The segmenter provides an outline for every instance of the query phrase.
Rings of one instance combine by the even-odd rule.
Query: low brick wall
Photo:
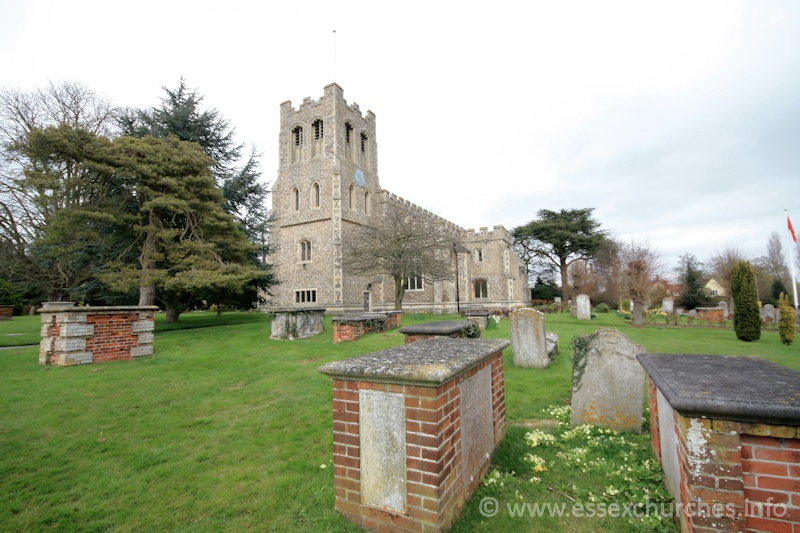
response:
[[[800,373],[761,359],[739,357],[651,354],[638,356],[648,374],[648,398],[651,420],[651,437],[654,450],[664,470],[667,487],[681,506],[681,526],[683,531],[800,531],[800,403]]]
[[[711,322],[724,323],[726,319],[725,310],[721,308],[697,308],[697,319],[699,320]]]
[[[10,305],[0,305],[0,320],[11,320],[13,315],[14,306]]]
[[[47,365],[62,366],[96,363],[137,357],[153,354],[154,313],[157,307],[122,306],[116,307],[95,307],[53,306],[52,304],[39,310],[42,322],[39,363]]]
[[[423,343],[402,346],[321,367],[319,371],[333,377],[333,425],[335,508],[358,525],[371,531],[443,531],[449,528],[489,468],[490,457],[506,432],[502,351],[509,341],[472,339],[439,339]]]

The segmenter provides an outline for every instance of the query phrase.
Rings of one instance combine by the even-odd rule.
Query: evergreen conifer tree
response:
[[[738,261],[734,266],[731,273],[731,285],[734,302],[734,328],[738,339],[745,341],[755,341],[760,338],[761,328],[761,320],[755,284],[755,277],[749,261]]]

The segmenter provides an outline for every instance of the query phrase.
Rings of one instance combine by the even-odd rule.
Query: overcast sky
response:
[[[0,4],[0,84],[26,90],[65,80],[80,82],[119,105],[141,107],[157,106],[163,87],[175,88],[182,76],[236,127],[238,140],[259,148],[266,183],[276,178],[280,102],[322,97],[324,86],[335,80],[344,90],[346,100],[376,113],[380,185],[468,229],[501,224],[510,230],[535,218],[537,210],[593,207],[600,224],[620,239],[649,240],[672,270],[680,253],[691,252],[703,261],[727,245],[737,246],[749,257],[765,255],[768,233],[778,230],[787,249],[785,208],[800,228],[800,1],[528,2],[498,0],[479,3],[439,1],[363,2],[306,0],[302,2],[174,1],[3,0]]]

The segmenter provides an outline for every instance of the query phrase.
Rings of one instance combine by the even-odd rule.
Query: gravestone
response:
[[[576,312],[578,320],[591,320],[591,304],[589,296],[584,294],[581,294],[577,296]]]
[[[688,312],[688,316],[691,318],[697,318],[697,313],[696,309],[693,309]]]
[[[599,329],[594,334],[576,338],[573,369],[572,408],[570,421],[572,425],[589,424],[601,425],[613,429],[639,432],[641,429],[643,406],[645,375],[642,366],[636,358],[637,354],[646,352],[644,347],[632,342],[623,334],[618,331],[609,329]]]
[[[559,339],[558,334],[550,332],[546,332],[546,341],[547,351],[548,355],[551,360],[557,356],[559,352]]]
[[[662,301],[661,311],[668,314],[672,314],[674,311],[674,299],[671,297],[664,297]]]
[[[722,301],[718,303],[718,307],[723,309],[724,316],[726,320],[729,318],[728,303],[724,301]]]
[[[537,310],[525,308],[512,312],[509,316],[514,366],[533,368],[546,368],[551,363],[548,354],[544,318],[544,314]]]
[[[562,298],[560,296],[556,296],[554,299],[554,303],[558,304],[562,303]]]
[[[776,316],[775,309],[772,304],[767,304],[763,306],[761,313],[761,317],[762,321],[766,322],[771,324],[771,323],[775,322]]]

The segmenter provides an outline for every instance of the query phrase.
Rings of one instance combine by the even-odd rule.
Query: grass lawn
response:
[[[189,531],[245,530],[268,531],[356,531],[333,508],[331,385],[317,370],[322,364],[402,344],[403,336],[397,331],[368,335],[352,343],[333,344],[329,317],[323,335],[296,341],[270,341],[267,314],[215,314],[182,314],[179,329],[157,322],[154,355],[136,360],[65,368],[40,367],[37,346],[0,350],[0,522],[3,530],[166,530]],[[615,327],[652,352],[754,355],[800,370],[800,344],[782,346],[775,331],[764,332],[757,343],[742,343],[731,330],[670,327],[636,329],[612,313],[581,323],[565,315],[547,315],[547,330],[559,333],[562,354],[548,370],[518,369],[512,365],[510,348],[505,353],[508,434],[494,456],[493,475],[497,482],[484,484],[465,509],[454,531],[543,530],[614,531],[643,529],[643,524],[608,518],[540,518],[482,517],[477,505],[488,494],[504,503],[514,501],[570,503],[565,494],[584,502],[608,492],[608,474],[583,470],[556,448],[541,452],[550,465],[538,484],[530,481],[534,473],[525,456],[533,450],[525,439],[531,425],[554,416],[543,409],[563,403],[570,395],[571,369],[567,346],[574,335],[591,333],[599,327]],[[6,346],[9,332],[38,337],[39,317],[18,317],[0,324],[0,339]],[[648,434],[615,436],[633,442],[648,453]],[[486,331],[488,337],[509,338],[508,320],[502,320],[498,328]],[[405,315],[403,325],[443,318],[439,316]],[[598,453],[610,456],[614,450],[601,449]]]

